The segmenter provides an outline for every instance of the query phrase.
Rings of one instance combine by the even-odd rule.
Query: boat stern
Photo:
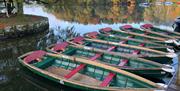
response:
[[[174,73],[175,72],[175,68],[172,66],[167,64],[163,66],[162,70],[163,70],[170,73]]]

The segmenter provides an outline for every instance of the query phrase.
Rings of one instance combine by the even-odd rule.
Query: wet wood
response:
[[[148,51],[158,53],[164,55],[168,54],[167,53],[160,51],[147,48],[136,46],[124,44],[120,44],[115,42],[111,42],[102,40],[94,39],[89,39],[85,38],[85,40],[93,42],[97,42],[101,43],[110,44],[118,46],[126,47],[131,48],[135,48],[136,49]]]
[[[78,58],[74,57],[61,54],[56,55],[58,54],[47,53],[48,56],[52,56],[58,58],[65,58],[70,60],[71,61],[76,61],[84,64],[98,66],[96,67],[104,68],[104,69],[112,71],[117,73],[118,74],[122,74],[126,76],[128,76],[140,81],[150,84],[153,86],[157,87],[158,88],[162,88],[160,86],[155,83],[151,81],[136,75],[120,69],[114,67],[99,63],[93,61],[89,61],[85,59]]]
[[[167,39],[159,37],[148,36],[143,34],[135,33],[128,31],[115,30],[112,31],[114,31],[128,34],[132,35],[139,36],[152,39],[161,41],[165,41]]]
[[[89,85],[94,85],[99,86],[100,82],[101,84],[102,82],[91,77],[78,73],[77,73],[70,78],[68,79],[74,81],[79,81],[77,82],[83,83]],[[71,72],[70,70],[65,70],[65,69],[53,66],[49,67],[46,69],[47,71],[57,75],[61,77],[63,77]]]

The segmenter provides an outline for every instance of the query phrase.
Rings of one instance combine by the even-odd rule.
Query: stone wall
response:
[[[48,18],[44,17],[41,17],[41,19],[35,21],[30,23],[24,24],[13,25],[4,27],[3,29],[0,29],[0,39],[12,38],[19,37],[20,37],[31,34],[45,31],[49,29],[49,25]]]

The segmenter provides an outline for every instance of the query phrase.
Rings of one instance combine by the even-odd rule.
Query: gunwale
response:
[[[174,34],[175,38],[180,38],[179,35],[180,37],[180,33],[179,33],[175,31],[168,30],[166,29],[167,30],[156,27],[153,26],[152,28],[148,28],[148,29],[141,27],[141,29],[155,32],[156,31],[158,30],[158,33],[165,34],[163,33],[168,33],[168,32],[172,34],[172,37]],[[169,36],[171,36],[170,34]]]
[[[90,41],[102,43],[108,44],[112,44],[118,46],[126,47],[139,49],[149,51],[156,52],[160,54],[164,54],[163,55],[167,53],[165,52],[159,51],[150,49],[148,48],[137,46],[130,45],[126,44],[121,44],[114,42],[107,41],[96,39],[89,39],[85,38],[85,40]]]
[[[143,55],[133,55],[125,53],[113,52],[114,51],[109,52],[105,50],[100,49],[92,47],[81,45],[75,43],[69,42],[71,44],[69,45],[77,48],[82,48],[86,50],[97,51],[95,52],[110,54],[116,56],[121,56],[125,58],[129,58],[130,56],[130,59],[136,59],[144,61],[148,60],[149,59],[144,59],[147,57]],[[156,62],[157,59],[159,59],[159,57],[167,57],[164,55],[149,55],[151,56],[148,55],[149,58],[155,58],[156,60],[151,60],[149,61],[154,61],[154,62],[159,64],[158,62]],[[52,51],[51,48],[56,44],[53,44],[47,47],[46,48],[47,51],[52,52],[58,54],[60,53],[58,52]],[[173,60],[168,60],[171,61]],[[159,66],[162,64],[160,63],[160,65]]]
[[[103,64],[91,61],[87,61],[86,59],[82,59],[78,58],[65,55],[60,54],[56,55],[58,54],[47,53],[47,55],[52,56],[56,58],[63,58],[68,59],[72,61],[77,61],[84,64],[92,65],[97,66],[106,70],[113,71],[111,72],[116,72],[118,74],[122,74],[131,77],[135,78],[140,81],[150,84],[152,86],[157,87],[155,88],[146,89],[142,88],[122,88],[106,87],[99,87],[87,85],[75,82],[73,82],[63,78],[60,78],[53,74],[36,67],[33,67],[35,66],[29,64],[22,60],[22,58],[29,54],[33,53],[32,52],[28,52],[30,53],[27,53],[23,55],[18,58],[21,64],[24,66],[28,67],[28,69],[37,71],[50,77],[52,77],[60,81],[68,82],[69,83],[73,84],[77,84],[77,85],[93,89],[100,90],[120,90],[135,91],[153,91],[155,89],[165,89],[159,85],[158,84],[146,79],[131,73],[127,72],[123,70],[118,69],[114,67],[113,67]]]
[[[130,35],[143,37],[147,39],[153,39],[151,41],[155,42],[156,43],[166,43],[164,42],[168,40],[161,38],[160,38],[149,36],[142,34],[134,33],[127,31],[117,30],[113,30],[109,32],[104,32],[101,30],[99,30],[100,33],[109,34],[111,34],[112,31],[116,32],[123,33]],[[115,36],[117,36],[116,34]],[[114,34],[113,33],[113,35],[114,35]]]
[[[99,53],[104,53],[116,56],[120,56],[124,58],[130,59],[134,59],[138,60],[142,62],[145,62],[153,64],[158,66],[162,67],[165,65],[155,62],[145,59],[136,57],[134,57],[129,58],[128,56],[122,54],[111,52],[103,51],[99,50],[101,51],[97,50],[97,48],[89,48],[91,47],[88,48],[81,45],[69,45],[70,47],[83,49],[96,52]],[[63,52],[61,52],[59,53],[52,50],[50,49],[56,44],[54,44],[50,45],[50,46],[46,48],[46,50],[51,52],[54,53],[59,54]],[[121,66],[120,68],[122,68]],[[87,59],[88,61],[88,58]]]
[[[128,31],[117,30],[113,30],[113,31],[121,33],[124,33],[137,36],[143,37],[151,39],[158,41],[166,41],[167,39],[159,37],[154,37],[142,34],[132,32]]]
[[[114,37],[114,39],[117,38],[121,40],[134,41],[134,42],[145,43],[145,47],[148,48],[156,50],[160,49],[164,49],[164,50],[168,48],[174,48],[171,46],[165,45],[152,42],[148,41],[137,40],[137,39],[123,37],[111,35],[109,34],[99,34],[96,36],[103,36],[103,37],[107,36],[109,39],[109,37],[113,39]],[[84,35],[84,36],[90,39],[95,39],[104,40],[107,41],[105,39],[95,38],[93,38],[87,35],[89,34],[87,33],[85,34]],[[147,43],[147,45],[150,44],[155,45],[153,46],[146,46]],[[134,45],[132,44],[127,44],[130,45]],[[128,43],[123,43],[126,44]],[[135,44],[134,46],[136,46]]]
[[[158,56],[162,55],[161,56],[163,55],[167,57],[168,58],[173,58],[177,56],[177,54],[173,53],[168,53],[160,51],[147,48],[136,46],[129,45],[125,44],[121,44],[114,42],[105,41],[96,39],[92,39],[84,38],[84,40],[89,41],[100,43],[108,44],[118,46],[124,47],[137,49],[140,50],[148,51],[156,53],[157,57]],[[74,43],[72,42],[73,38],[72,39],[68,39],[67,42],[74,45],[78,45],[80,44]],[[127,53],[122,53],[125,54],[129,54]]]
[[[166,45],[168,43],[166,41],[156,40],[150,40],[154,43],[161,44],[162,45]],[[102,34],[105,34],[116,37],[120,37],[117,35],[113,34],[110,32],[104,32],[100,30],[98,31]],[[131,39],[140,40],[140,39],[135,38],[131,38]],[[150,41],[146,39],[144,40],[141,41]],[[131,34],[128,34],[128,36],[131,36]],[[134,35],[137,36],[139,35]],[[113,31],[114,31],[114,30],[113,29]],[[127,33],[126,32],[126,34],[127,34]],[[140,35],[140,37],[141,37],[141,36]],[[143,37],[144,37],[144,36],[143,35]],[[145,36],[145,38],[146,38],[146,37]],[[167,39],[167,41],[168,41],[168,40]]]
[[[125,31],[129,30],[127,31],[133,32],[133,28],[134,29],[138,31],[146,33],[146,32],[151,34],[156,35],[155,38],[156,36],[166,39],[176,39],[178,37],[173,36],[165,35],[161,33],[155,32],[149,29],[142,29],[134,28],[133,26],[132,30],[130,29],[123,29],[121,26],[120,28],[121,30]],[[149,35],[147,36],[151,36],[153,35]],[[136,33],[135,31],[134,33]]]

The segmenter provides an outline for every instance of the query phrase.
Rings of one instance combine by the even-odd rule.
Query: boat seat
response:
[[[136,37],[134,36],[129,36],[126,38],[130,39]]]
[[[125,66],[128,62],[128,60],[124,59],[122,60],[121,60],[120,64],[117,66]]]
[[[125,25],[120,28],[124,29],[130,29],[134,28],[130,25]]]
[[[139,26],[143,29],[146,29],[153,28],[153,25],[151,24],[146,24]]]
[[[104,32],[108,32],[112,31],[112,28],[108,27],[100,29],[100,30]]]
[[[128,42],[128,40],[122,40],[124,41],[120,41],[119,44],[124,44]]]
[[[98,32],[91,32],[87,34],[88,36],[92,38],[96,38],[98,34]]]
[[[24,58],[24,61],[27,63],[29,63],[35,60],[42,58],[46,53],[45,51],[39,50],[37,51],[35,51],[30,54]]]
[[[93,61],[100,57],[102,54],[95,54],[95,56],[91,57],[90,60]]]
[[[139,54],[140,52],[140,50],[135,50],[131,53],[134,54]]]
[[[139,54],[140,52],[140,50],[134,50],[132,54]],[[146,45],[143,43],[142,43],[137,46],[143,47]]]
[[[143,47],[146,45],[143,43],[142,43],[138,46]]]
[[[83,64],[80,64],[77,68],[73,69],[70,73],[65,76],[63,76],[67,79],[69,79],[70,78],[81,70],[87,65]],[[90,58],[89,60],[93,61],[100,57],[102,54],[96,54],[96,55]]]
[[[64,51],[64,50],[68,45],[68,43],[67,42],[64,42],[56,44],[53,48],[54,51]]]
[[[70,78],[81,70],[87,65],[83,64],[80,64],[77,68],[73,69],[70,73],[65,76],[63,76],[67,79],[69,79]],[[92,61],[94,61],[95,60],[103,54],[97,54],[89,59]],[[115,48],[117,47],[115,46],[110,47],[107,51],[110,51],[114,49]]]
[[[146,35],[150,34],[148,31],[144,31],[144,35]]]
[[[89,85],[98,86],[100,86],[98,85],[102,83],[102,81],[100,81],[91,77],[78,73],[76,74],[72,77],[69,79],[67,79],[72,81],[81,83]],[[58,67],[52,66],[45,69],[45,70],[58,76],[62,78],[63,77],[71,72],[72,71],[68,70]]]
[[[100,85],[101,87],[105,87],[109,85],[111,81],[116,74],[112,73],[109,73]]]
[[[43,68],[47,66],[47,64],[49,64],[53,62],[54,58],[50,57],[49,57],[44,60],[40,62],[33,64],[34,66],[39,68]]]
[[[116,48],[116,46],[113,46],[109,48],[106,50],[109,52]]]
[[[70,78],[81,70],[87,65],[84,64],[80,64],[80,65],[71,71],[71,72],[64,76],[67,80],[68,79]]]
[[[84,38],[81,36],[77,37],[76,36],[73,40],[74,43],[83,44],[83,42]]]

